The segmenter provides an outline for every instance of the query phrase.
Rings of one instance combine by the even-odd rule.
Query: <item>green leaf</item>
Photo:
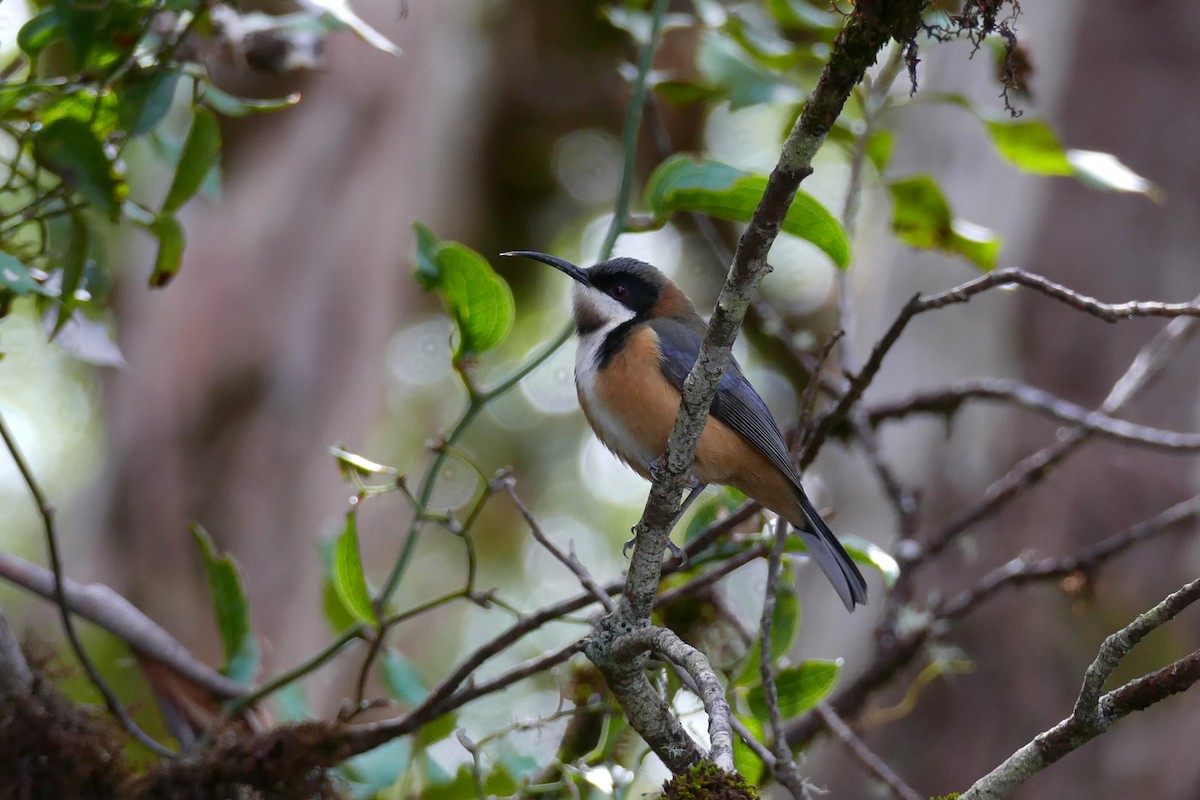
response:
[[[173,213],[185,204],[199,189],[212,168],[218,163],[221,141],[219,122],[211,110],[196,106],[191,127],[183,148],[174,178],[162,207],[164,213]]]
[[[417,732],[418,741],[422,744],[428,746],[443,740],[450,736],[458,728],[458,718],[456,714],[448,713],[425,724]]]
[[[459,341],[455,359],[477,355],[500,344],[510,332],[515,316],[515,306],[509,286],[476,251],[458,243],[439,240],[427,226],[416,224],[415,228],[417,239],[416,265],[415,276],[425,289],[438,292],[459,329]]]
[[[742,740],[740,736],[733,736],[734,749],[734,760],[737,771],[752,785],[757,785],[762,776],[764,769],[764,765],[757,755]],[[758,718],[751,716],[738,715],[738,719],[749,732],[759,741],[763,741],[763,724]]]
[[[322,584],[322,611],[333,632],[340,633],[353,626],[359,624],[357,618],[349,612],[338,593],[333,575],[337,539],[335,537],[322,540],[319,545],[322,562],[325,568],[324,577]]]
[[[357,533],[356,512],[352,509],[347,515],[346,527],[336,540],[334,551],[333,570],[333,580],[337,593],[345,609],[359,621],[376,625],[376,617],[361,560]]]
[[[282,687],[274,693],[273,698],[281,720],[285,722],[300,722],[315,719],[316,715],[308,701],[306,692],[303,682],[296,681]]]
[[[209,107],[227,117],[242,117],[251,114],[281,110],[296,105],[301,99],[299,93],[292,93],[281,98],[253,99],[237,97],[221,90],[210,83],[205,83],[203,90],[203,100]]]
[[[1163,198],[1160,188],[1132,170],[1111,154],[1102,152],[1072,149],[1067,151],[1067,157],[1071,165],[1073,176],[1085,185],[1097,190],[1139,193],[1147,196],[1156,202],[1161,202]]]
[[[225,662],[222,672],[238,683],[249,686],[257,671],[259,662],[259,651],[251,626],[248,601],[236,566],[230,555],[218,553],[210,536],[199,524],[193,523],[190,529],[202,556],[208,578],[219,632],[224,652]]]
[[[366,752],[349,759],[340,766],[339,772],[351,781],[364,784],[375,792],[391,787],[409,768],[412,751],[412,743],[406,738],[397,738]]]
[[[160,288],[166,286],[178,272],[181,266],[181,259],[185,241],[182,226],[171,213],[163,213],[156,216],[149,228],[159,241],[154,270],[149,281],[151,287]]]
[[[741,222],[749,222],[767,184],[766,176],[746,173],[731,166],[711,160],[699,160],[688,156],[674,155],[658,166],[647,181],[645,196],[646,203],[660,218],[676,211],[692,211]],[[826,253],[843,270],[849,263],[849,243],[840,223],[821,203],[801,189],[797,194],[783,222],[782,231],[811,242]]]
[[[940,189],[930,176],[921,175],[888,183],[893,202],[892,229],[905,244],[922,249],[934,249],[962,256],[985,272],[995,268],[1001,244],[999,238],[989,230],[954,218],[949,205]]]
[[[459,767],[452,780],[448,782],[437,783],[427,786],[421,795],[423,800],[473,800],[479,796],[474,781],[474,776],[470,766],[464,764]]]
[[[684,536],[684,544],[689,543],[700,535],[711,525],[716,521],[722,510],[727,512],[735,510],[744,500],[736,491],[725,488],[718,492],[702,498],[686,529]]]
[[[384,52],[394,55],[400,55],[401,51],[399,47],[359,17],[350,6],[348,0],[309,0],[309,4],[324,11],[337,24],[333,27],[344,27],[349,28],[362,39],[372,46]]]
[[[384,651],[382,662],[384,682],[391,696],[413,707],[422,703],[428,694],[423,678],[410,661],[397,651],[390,648]]]
[[[798,598],[791,586],[790,573],[783,573],[776,594],[776,603],[772,619],[771,644],[771,654],[773,661],[787,653],[793,643],[801,621],[801,611]]]
[[[0,251],[0,288],[20,296],[35,294],[49,295],[48,290],[38,281],[33,278],[28,268],[16,257],[6,252]]]
[[[984,125],[998,154],[1003,158],[1023,171],[1034,174],[1063,176],[1072,174],[1072,168],[1065,151],[1055,133],[1045,122],[1038,120],[985,120]]]
[[[81,69],[86,62],[97,33],[98,15],[92,6],[80,3],[76,0],[53,0],[53,4],[71,47],[73,67],[77,70]]]
[[[42,166],[57,174],[65,185],[74,190],[111,220],[117,221],[124,187],[118,179],[101,143],[87,123],[72,117],[63,117],[50,123],[35,134],[33,151],[36,159]]]
[[[67,245],[62,262],[62,274],[59,298],[60,303],[54,327],[50,335],[52,340],[70,319],[77,302],[75,296],[83,277],[86,265],[89,241],[89,229],[82,215],[75,213],[69,215],[69,233]]]
[[[370,460],[362,456],[348,451],[340,447],[332,446],[328,450],[337,460],[340,468],[352,470],[360,475],[367,476],[379,474],[390,476],[396,476],[399,472],[397,468],[381,464]]]
[[[19,31],[17,37],[18,46],[32,61],[53,41],[65,35],[57,9],[50,7],[43,10],[24,24]]]
[[[878,174],[883,174],[890,160],[893,149],[895,137],[894,131],[883,129],[873,132],[869,137],[865,152],[866,157],[872,164]]]
[[[776,675],[776,686],[779,702],[779,710],[782,718],[789,719],[807,711],[828,694],[836,682],[840,666],[838,662],[821,660],[808,660],[797,666],[780,670]],[[750,690],[747,698],[751,709],[758,718],[768,718],[769,714],[765,701],[763,688],[759,686]]]
[[[889,554],[877,545],[859,537],[851,535],[846,535],[838,537],[849,554],[854,560],[878,570],[883,577],[886,586],[890,588],[894,585],[900,574],[900,568],[898,562]]]
[[[118,113],[120,123],[130,136],[140,136],[156,128],[167,113],[173,100],[180,73],[172,69],[154,72],[136,72],[126,77],[122,83],[119,100]]]
[[[709,30],[704,33],[697,56],[697,66],[706,85],[721,87],[728,98],[732,110],[758,104],[781,104],[801,102],[804,94],[794,86],[782,79],[778,73],[756,64],[741,46],[723,32]]]

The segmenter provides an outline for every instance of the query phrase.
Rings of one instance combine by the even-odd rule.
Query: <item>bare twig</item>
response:
[[[1200,680],[1200,650],[1159,670],[1134,680],[1107,694],[1102,694],[1103,685],[1121,661],[1144,636],[1172,619],[1186,607],[1200,599],[1200,578],[1187,584],[1103,642],[1095,659],[1088,668],[1071,716],[1034,738],[960,796],[960,800],[1001,800],[1035,774],[1109,729],[1115,722],[1134,711],[1141,710],[1172,695],[1186,690]]]
[[[810,800],[811,794],[807,781],[801,774],[789,749],[780,711],[772,650],[772,634],[777,586],[780,576],[783,552],[787,541],[788,524],[780,518],[776,526],[774,541],[768,560],[768,569],[759,626],[760,670],[765,704],[768,710],[772,741],[772,747],[775,758],[773,773],[777,781],[787,789],[796,800]]]
[[[865,365],[850,380],[846,391],[834,406],[820,420],[801,461],[802,466],[810,462],[834,425],[845,417],[877,375],[884,359],[912,319],[920,314],[954,304],[965,303],[982,292],[1002,286],[1018,285],[1030,288],[1070,307],[1110,322],[1142,317],[1194,318],[1200,316],[1200,304],[1132,301],[1112,304],[1102,302],[1024,270],[1010,268],[998,270],[943,292],[927,296],[916,295],[902,308],[896,319],[873,349]]]
[[[131,649],[163,663],[206,689],[219,699],[239,697],[246,689],[198,659],[165,630],[110,587],[99,584],[82,585],[66,578],[63,582],[64,599],[71,611],[105,629],[126,643]],[[0,552],[0,577],[52,602],[55,598],[55,579],[52,572],[9,553]]]
[[[942,604],[934,613],[936,618],[949,621],[957,620],[1003,589],[1035,581],[1062,579],[1081,573],[1087,577],[1110,559],[1126,551],[1139,542],[1174,529],[1181,523],[1200,517],[1200,494],[1171,507],[1152,518],[1141,522],[1086,547],[1069,556],[1036,560],[1021,556],[990,572],[969,589]]]
[[[917,792],[911,787],[885,762],[864,743],[825,701],[817,703],[815,710],[826,727],[843,746],[850,755],[873,776],[887,786],[894,796],[902,800],[925,800],[925,796]]]
[[[55,522],[55,509],[47,499],[2,417],[0,417],[0,434],[22,477],[39,511],[42,521],[53,574],[53,599],[59,611],[65,633],[71,647],[92,684],[102,696],[111,714],[130,735],[146,747],[160,756],[171,757],[175,754],[143,731],[130,716],[122,703],[100,674],[84,648],[74,625],[71,608],[68,602],[61,556],[58,544]]]
[[[912,569],[926,561],[979,521],[989,516],[1026,488],[1041,480],[1051,468],[1064,460],[1092,435],[1087,429],[1076,426],[1059,430],[1053,442],[1015,465],[1008,473],[985,489],[982,501],[928,536],[923,548],[912,554],[901,554],[903,565],[909,568],[906,573],[911,579]],[[1100,413],[1111,416],[1154,382],[1166,366],[1200,328],[1195,317],[1181,317],[1171,321],[1142,348],[1099,407]]]
[[[616,612],[617,605],[608,592],[604,591],[586,568],[573,553],[564,552],[546,533],[536,518],[516,493],[514,480],[510,477],[502,478],[503,487],[524,518],[534,537],[551,555],[570,570],[578,579],[583,587],[610,613]]]
[[[1092,434],[1128,444],[1188,453],[1200,451],[1200,434],[1169,431],[1116,419],[1098,410],[1091,410],[1019,381],[999,378],[982,378],[955,382],[943,388],[918,392],[904,399],[872,405],[866,413],[870,426],[877,426],[883,421],[900,419],[913,414],[937,414],[952,417],[965,402],[976,399],[1008,402],[1040,413],[1053,419],[1073,424]]]

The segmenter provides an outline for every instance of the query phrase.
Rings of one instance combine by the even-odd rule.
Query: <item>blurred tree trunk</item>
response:
[[[345,513],[347,493],[326,450],[335,441],[360,448],[384,404],[387,344],[407,310],[419,301],[410,278],[411,221],[422,220],[448,235],[465,229],[475,209],[468,180],[477,157],[483,48],[460,3],[411,3],[403,18],[396,3],[377,0],[354,6],[405,51],[401,58],[390,58],[345,31],[327,41],[328,71],[307,77],[298,107],[227,126],[227,168],[223,198],[190,214],[184,270],[169,289],[151,292],[143,288],[147,270],[127,269],[120,288],[119,329],[128,367],[113,375],[105,396],[110,448],[106,552],[115,585],[188,643],[217,660],[206,586],[186,527],[191,519],[201,523],[240,561],[268,664],[279,669],[311,653],[328,635],[319,615],[320,558],[317,543]]]

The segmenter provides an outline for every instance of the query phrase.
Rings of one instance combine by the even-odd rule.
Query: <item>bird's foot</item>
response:
[[[661,455],[654,458],[648,465],[648,471],[651,478],[655,482],[659,481],[665,477],[666,463],[665,455]],[[695,489],[701,485],[700,481],[694,473],[690,473],[686,476],[684,487],[690,490]]]
[[[688,557],[685,551],[668,538],[667,542],[667,546],[673,556],[678,560],[681,567],[688,563]],[[623,555],[628,559],[630,548],[637,542],[636,528],[633,527],[634,537],[625,542],[622,549]]]
[[[665,455],[660,455],[651,460],[648,466],[648,469],[651,479],[656,482],[660,481],[664,476],[666,465]]]

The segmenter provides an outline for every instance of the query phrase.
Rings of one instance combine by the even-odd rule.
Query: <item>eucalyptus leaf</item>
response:
[[[50,293],[40,282],[34,279],[29,270],[19,259],[9,253],[0,251],[0,288],[19,296],[26,296],[32,294],[38,294],[49,295]]]
[[[118,114],[121,124],[130,136],[140,136],[156,128],[166,115],[173,101],[180,74],[177,70],[166,69],[154,72],[136,72],[126,77],[122,82],[118,107]]]
[[[296,105],[300,100],[300,93],[292,93],[280,98],[256,99],[238,97],[219,89],[210,83],[205,83],[203,87],[203,101],[209,107],[227,117],[240,117],[252,114],[281,110]]]
[[[392,697],[414,707],[424,701],[428,694],[428,690],[422,677],[410,661],[397,651],[389,648],[383,652],[382,663],[384,683]]]
[[[54,7],[47,7],[27,21],[20,29],[17,36],[17,43],[20,49],[32,60],[36,59],[45,47],[65,34],[58,12]]]

